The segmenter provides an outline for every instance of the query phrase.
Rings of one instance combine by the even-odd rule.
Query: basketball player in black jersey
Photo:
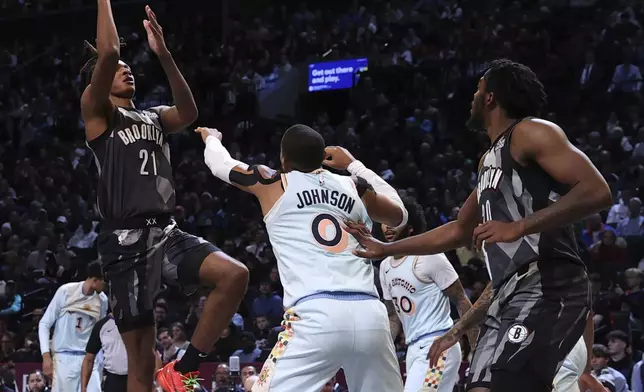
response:
[[[120,60],[120,42],[112,15],[110,0],[98,0],[97,46],[94,59],[87,64],[92,79],[80,99],[88,146],[93,150],[99,174],[98,205],[103,222],[98,241],[99,253],[109,282],[112,311],[128,352],[128,392],[150,392],[153,384],[155,361],[153,350],[155,342],[153,302],[160,288],[162,278],[185,285],[200,284],[215,288],[207,299],[204,310],[185,355],[177,364],[172,362],[157,372],[157,380],[166,392],[194,391],[200,360],[207,356],[223,329],[228,325],[246,290],[248,272],[245,266],[229,257],[205,240],[180,231],[170,216],[175,207],[175,193],[167,137],[171,133],[180,131],[195,120],[198,114],[190,89],[177,67],[164,42],[162,30],[153,11],[146,6],[147,19],[143,21],[151,50],[157,55],[166,74],[173,94],[175,106],[162,106],[141,110],[134,107],[135,82],[129,66]]]
[[[356,251],[360,256],[372,258],[401,254],[418,255],[440,253],[474,242],[484,249],[492,281],[484,296],[494,296],[489,310],[474,305],[461,333],[483,321],[468,379],[468,390],[479,392],[543,392],[551,390],[554,377],[562,361],[582,335],[590,309],[589,286],[585,268],[580,258],[571,224],[611,205],[611,197],[608,185],[586,156],[570,143],[562,129],[555,124],[536,117],[547,99],[542,85],[529,67],[507,60],[495,60],[480,80],[472,104],[471,117],[468,122],[469,129],[485,129],[493,144],[480,161],[478,185],[465,202],[456,220],[426,233],[391,243],[378,242],[359,224],[347,221],[348,228],[365,249]]]

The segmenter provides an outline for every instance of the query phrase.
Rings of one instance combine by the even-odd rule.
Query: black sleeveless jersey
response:
[[[138,217],[154,216],[173,212],[175,205],[175,189],[170,160],[170,150],[167,139],[160,122],[160,108],[142,110],[119,107],[114,113],[110,123],[110,128],[97,138],[86,143],[93,153],[97,165],[99,180],[97,192],[97,203],[101,217],[112,222]]]
[[[518,221],[555,202],[568,191],[568,187],[556,181],[537,164],[533,162],[523,167],[513,159],[510,150],[512,133],[517,122],[497,138],[485,155],[478,174],[477,196],[481,222],[494,221],[509,222]],[[523,267],[538,260],[543,274],[543,268],[549,269],[554,280],[565,281],[580,271],[577,265],[584,271],[584,265],[580,257],[572,226],[565,226],[551,231],[527,235],[512,243],[485,244],[486,262],[495,287],[501,284]]]

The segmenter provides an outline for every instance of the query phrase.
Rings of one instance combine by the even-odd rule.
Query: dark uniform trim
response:
[[[361,198],[362,198],[365,193],[369,190],[375,193],[374,187],[363,178],[361,177],[355,176],[351,178],[354,180],[358,194]]]
[[[231,182],[241,186],[248,187],[252,186],[258,183],[264,185],[268,185],[278,181],[281,179],[279,170],[272,173],[272,177],[268,178],[264,177],[261,171],[266,166],[260,165],[251,165],[248,170],[249,172],[245,173],[234,170],[230,171],[229,178]]]

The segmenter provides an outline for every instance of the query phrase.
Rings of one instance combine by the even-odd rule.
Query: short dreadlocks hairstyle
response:
[[[81,76],[86,80],[86,84],[88,84],[90,80],[98,59],[98,50],[92,44],[85,40],[84,42],[84,46],[87,51],[90,52],[91,56],[89,60],[83,66],[80,71]],[[125,47],[126,45],[125,41],[121,36],[120,41],[120,47]]]
[[[506,59],[493,60],[483,77],[486,83],[485,90],[493,94],[499,105],[506,113],[509,118],[521,118],[533,116],[539,116],[541,110],[547,103],[547,95],[544,90],[543,84],[539,80],[535,73],[528,66]]]
[[[425,216],[424,211],[421,205],[417,202],[415,198],[409,196],[405,196],[401,198],[404,206],[408,213],[408,220],[407,225],[413,229],[413,235],[423,234],[427,229],[427,225]]]

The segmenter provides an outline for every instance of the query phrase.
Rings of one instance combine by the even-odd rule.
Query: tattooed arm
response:
[[[391,334],[393,340],[395,341],[398,336],[400,332],[401,327],[401,323],[399,318],[396,312],[394,304],[392,300],[385,300],[384,302],[387,309],[388,316]]]
[[[493,298],[493,289],[490,281],[479,298],[464,315],[462,315],[458,322],[454,325],[450,331],[454,331],[459,336],[473,328],[478,327],[484,320]]]
[[[481,296],[450,330],[445,334],[434,341],[427,356],[430,361],[430,365],[434,366],[438,361],[442,353],[459,342],[460,336],[465,333],[471,330],[478,332],[477,326],[481,324],[484,320],[493,298],[493,292],[491,282],[489,282]],[[471,347],[475,346],[477,340],[470,340]]]
[[[460,318],[462,319],[472,307],[472,305],[463,288],[460,280],[456,280],[453,284],[443,291],[448,298],[456,305]],[[473,347],[477,340],[478,336],[478,328],[472,328],[465,331],[471,346]]]

